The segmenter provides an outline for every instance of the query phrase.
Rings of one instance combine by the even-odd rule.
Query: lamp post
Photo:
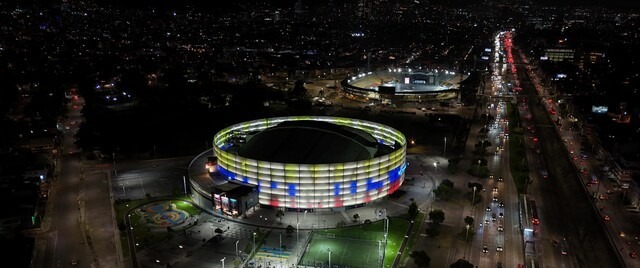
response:
[[[236,254],[236,258],[238,258],[238,244],[240,241],[241,240],[237,240],[235,244]]]
[[[220,260],[222,264],[222,268],[224,268],[224,262],[226,258],[227,257],[224,257]]]
[[[447,142],[447,137],[444,137],[444,149],[443,158],[447,159],[446,158],[446,152],[447,144],[446,146]]]
[[[253,250],[252,250],[255,254],[256,244],[256,240],[255,242],[256,237],[256,233],[254,231],[253,236]]]
[[[300,243],[299,242],[299,232],[298,234],[299,230],[299,223],[300,225],[299,221],[296,225],[296,244]]]
[[[468,223],[466,226],[466,235],[465,242],[468,242],[468,235],[470,227],[470,226]]]
[[[115,153],[116,152],[112,153],[113,165],[115,177],[119,176],[117,174],[116,162],[115,157]]]
[[[186,176],[183,176],[183,184],[185,198],[187,195],[186,180]]]
[[[183,250],[183,246],[181,245],[179,245],[181,255],[181,259],[185,258],[184,257]]]
[[[478,162],[477,175],[479,178],[480,176],[480,172],[479,174],[480,170],[480,167],[481,161],[479,158]]]
[[[471,203],[474,208],[475,206],[475,197],[476,191],[477,189],[475,185],[473,188],[473,197]]]
[[[437,179],[437,170],[439,162],[437,161],[433,163],[435,170],[434,174],[434,178],[436,183],[435,187],[437,187],[438,184]]]
[[[214,226],[212,225],[210,226],[212,237],[214,236]]]
[[[328,253],[328,257],[329,257],[328,259],[329,263],[329,267],[333,267],[331,265],[331,254],[332,252],[329,248],[327,249]]]

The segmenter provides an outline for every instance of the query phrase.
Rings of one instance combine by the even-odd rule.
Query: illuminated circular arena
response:
[[[299,116],[297,117],[282,117],[254,120],[230,126],[220,131],[214,136],[213,149],[216,157],[218,175],[231,183],[253,187],[257,195],[259,204],[278,208],[323,210],[327,209],[357,207],[388,195],[397,190],[403,182],[406,165],[406,139],[402,133],[388,126],[363,120],[346,118],[313,116]]]
[[[377,71],[357,74],[342,80],[341,85],[347,96],[355,99],[372,100],[396,100],[405,101],[428,100],[445,100],[457,98],[459,90],[459,83],[468,76],[445,70],[422,70],[402,69],[398,68],[385,71]]]

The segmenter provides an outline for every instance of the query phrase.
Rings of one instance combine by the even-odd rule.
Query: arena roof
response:
[[[361,130],[325,122],[300,120],[302,121],[286,121],[248,137],[246,143],[237,151],[240,156],[264,161],[284,163],[315,164],[349,162],[369,159],[373,158],[377,150],[377,141],[373,136]]]

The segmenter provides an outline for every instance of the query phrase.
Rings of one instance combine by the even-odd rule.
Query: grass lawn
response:
[[[423,225],[428,214],[420,212],[415,221],[415,224],[413,229],[411,232],[407,245],[401,255],[401,259],[400,264],[402,267],[402,264],[406,263],[406,258],[409,258],[409,255],[413,249],[413,245],[423,229]]]
[[[384,221],[378,221],[368,225],[364,225],[353,227],[339,228],[335,229],[316,231],[320,236],[335,235],[336,238],[342,238],[362,240],[370,240],[374,251],[377,251],[377,240],[384,240]],[[399,250],[410,223],[406,220],[402,218],[390,218],[389,227],[388,242],[385,250],[384,267],[391,267]]]
[[[339,238],[331,238],[314,236],[311,240],[303,257],[300,264],[307,266],[315,266],[320,263],[327,266],[329,259],[329,249],[331,252],[331,262],[332,266],[337,265],[341,267],[380,267],[379,260],[378,243],[373,241],[356,240]]]

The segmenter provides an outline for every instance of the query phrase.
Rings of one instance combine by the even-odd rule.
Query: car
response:
[[[499,202],[499,207],[504,207],[504,202]]]
[[[604,194],[606,195],[600,194],[598,198],[601,200],[608,200],[609,196],[608,198],[608,195]]]
[[[485,244],[485,246],[483,246],[482,252],[484,253],[488,253],[488,248]]]
[[[561,250],[561,254],[563,255],[567,255],[568,253],[567,247],[566,249],[564,246]]]
[[[498,228],[499,233],[500,232],[504,231],[504,229],[502,225],[499,225]]]
[[[491,211],[491,208],[490,207],[486,207],[486,211],[489,212]]]
[[[500,212],[498,216],[501,218],[504,218],[504,213]]]
[[[484,221],[486,226],[487,225],[489,224],[489,220],[486,220]]]
[[[496,249],[496,251],[501,252],[503,251],[503,247],[501,246],[497,246]]]
[[[70,263],[72,267],[73,266],[77,266],[78,264],[78,260],[76,259],[72,259]]]
[[[498,200],[497,196],[495,196],[491,199],[495,202],[499,201]]]
[[[498,176],[498,181],[503,181],[504,180],[502,176],[500,176],[499,178]]]
[[[555,240],[552,240],[551,242],[554,247],[557,247],[559,244],[559,242]]]
[[[604,216],[603,217],[604,221],[610,221],[610,216],[606,215]]]
[[[625,233],[622,231],[620,231],[619,234],[620,237],[625,237]]]
[[[630,257],[635,259],[636,257],[637,259],[637,254],[634,252],[629,252],[629,255]]]
[[[497,220],[496,219],[496,213],[493,213],[491,214],[492,220],[493,221]]]
[[[489,176],[489,179],[493,179],[494,177],[493,173],[492,175],[491,173]]]
[[[498,193],[498,188],[497,187],[493,187],[493,193]]]

